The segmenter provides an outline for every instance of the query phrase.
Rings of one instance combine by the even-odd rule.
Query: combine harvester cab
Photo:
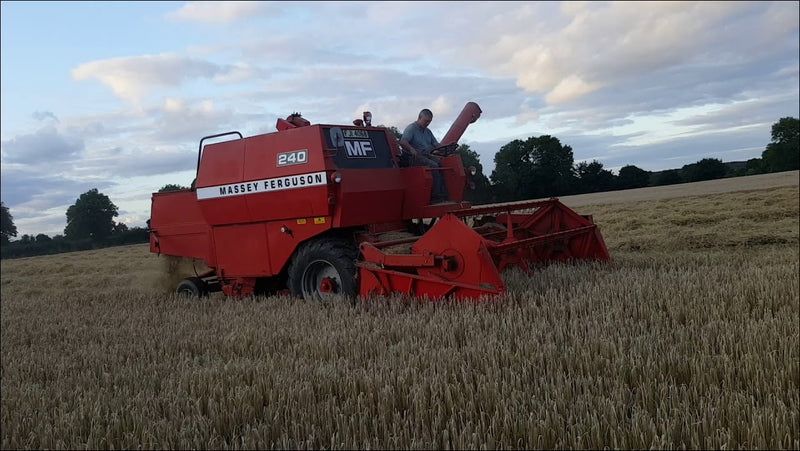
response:
[[[286,290],[296,297],[323,299],[366,297],[397,292],[419,297],[468,299],[503,294],[506,289],[500,274],[506,267],[517,266],[528,272],[530,266],[548,262],[610,258],[602,238],[591,218],[579,215],[555,199],[475,208],[462,198],[475,168],[464,168],[456,149],[458,139],[482,112],[476,103],[468,102],[435,151],[441,159],[441,168],[398,167],[399,146],[394,136],[384,127],[372,127],[369,112],[349,125],[312,125],[297,113],[276,122],[276,132],[244,138],[238,131],[203,137],[198,150],[197,176],[190,189],[152,194],[150,252],[202,260],[209,270],[183,280],[176,291],[201,296],[220,289],[227,296],[241,297],[256,294],[268,294]],[[448,188],[450,202],[432,205],[429,201],[434,171],[440,171]],[[206,140],[225,137],[229,140],[203,145]]]

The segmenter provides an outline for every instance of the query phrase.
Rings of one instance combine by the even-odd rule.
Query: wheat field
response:
[[[731,449],[798,449],[800,445],[800,295],[798,291],[799,194],[796,171],[793,184],[696,195],[690,186],[681,196],[625,202],[621,191],[612,203],[587,204],[575,210],[595,217],[612,257],[612,262],[547,266],[529,277],[514,269],[504,273],[508,295],[478,302],[429,302],[397,296],[360,300],[356,306],[322,305],[282,296],[228,299],[217,293],[200,303],[171,295],[177,276],[190,275],[192,265],[149,254],[147,244],[2,261],[2,343],[0,432],[2,449]]]

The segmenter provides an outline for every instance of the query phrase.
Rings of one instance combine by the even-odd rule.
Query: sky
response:
[[[466,103],[475,101],[483,111],[479,120],[469,126],[459,142],[478,152],[485,175],[491,175],[497,150],[514,140],[549,135],[572,147],[575,163],[598,161],[615,174],[629,164],[651,172],[680,167],[708,158],[737,162],[759,157],[771,139],[771,127],[782,117],[800,117],[798,2],[327,2],[2,2],[0,14],[0,198],[12,215],[19,235],[64,234],[66,211],[84,193],[96,187],[119,208],[118,222],[143,227],[149,217],[151,193],[169,183],[188,186],[194,177],[201,137],[236,130],[247,136],[276,132],[275,121],[297,111],[314,124],[350,124],[366,110],[373,114],[373,124],[405,128],[423,107],[433,110],[432,132],[441,139]]]

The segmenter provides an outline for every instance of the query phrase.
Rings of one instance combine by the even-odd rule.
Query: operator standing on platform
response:
[[[439,146],[439,142],[428,127],[432,120],[433,114],[427,107],[419,112],[418,119],[407,126],[403,132],[400,144],[403,151],[400,157],[399,163],[401,167],[416,166],[423,166],[431,168],[439,168],[441,165],[439,160],[430,151]],[[430,203],[438,203],[448,201],[448,195],[441,170],[432,170],[433,184]]]

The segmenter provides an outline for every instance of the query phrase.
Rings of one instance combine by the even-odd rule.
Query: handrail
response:
[[[243,137],[241,133],[237,131],[230,131],[232,132],[227,132],[203,137],[200,141],[198,152],[196,175],[195,180],[199,174],[199,168],[201,157],[203,146],[203,140],[210,139],[220,137],[233,134],[237,134],[241,140]]]

